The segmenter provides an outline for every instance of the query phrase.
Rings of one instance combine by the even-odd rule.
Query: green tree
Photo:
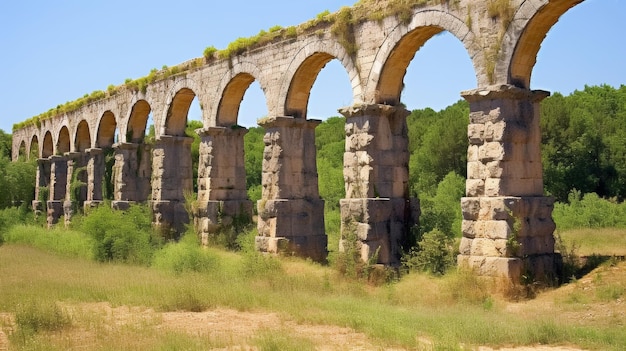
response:
[[[261,197],[262,183],[262,165],[265,145],[263,140],[265,133],[264,127],[251,127],[244,138],[245,165],[246,171],[246,184],[248,191],[248,197],[253,201],[259,200]]]
[[[421,196],[425,194],[433,194],[438,183],[450,172],[454,172],[458,174],[466,174],[468,141],[467,132],[469,109],[467,102],[462,100],[437,113],[431,109],[419,110],[414,111],[408,118],[410,160],[409,164],[411,189],[414,196]]]
[[[575,92],[567,96],[557,93],[542,102],[541,122],[543,147],[542,156],[546,192],[554,196],[560,201],[567,201],[571,190],[576,189],[584,193],[596,193],[602,197],[617,197],[622,201],[626,196],[626,146],[624,142],[626,135],[626,85],[617,89],[607,85],[600,86],[585,86],[584,90]]]
[[[193,120],[188,122],[185,131],[186,136],[193,138],[193,141],[191,145],[191,157],[193,173],[193,189],[194,193],[198,193],[198,186],[197,181],[198,177],[199,155],[200,136],[196,132],[197,129],[201,129],[203,127],[203,123],[200,121]]]
[[[4,156],[10,160],[12,157],[12,135],[10,134],[5,133],[4,131],[0,129],[0,156]]]
[[[11,162],[6,156],[0,156],[0,190],[0,208],[5,208],[24,203],[29,204],[34,198],[34,189],[36,177],[36,160]]]

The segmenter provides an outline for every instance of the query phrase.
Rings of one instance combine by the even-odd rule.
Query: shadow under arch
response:
[[[39,157],[39,138],[35,133],[30,140],[29,149],[29,156],[28,154],[29,159],[35,158],[35,159]]]
[[[53,155],[54,153],[54,145],[53,141],[52,134],[50,131],[46,131],[43,142],[41,154],[41,158],[47,158]]]
[[[185,136],[185,129],[187,125],[188,113],[192,103],[196,96],[192,89],[188,88],[181,88],[174,96],[168,110],[165,122],[165,135],[176,136]]]
[[[59,132],[59,135],[57,141],[56,149],[56,153],[62,155],[68,152],[70,152],[71,148],[70,145],[71,145],[69,129],[68,130],[67,126],[62,126]]]
[[[110,111],[106,111],[102,116],[99,121],[97,132],[96,141],[96,146],[100,148],[108,148],[112,147],[115,141],[115,132],[117,128],[117,123],[114,114]]]
[[[75,139],[75,148],[77,152],[83,152],[91,147],[91,137],[88,124],[86,120],[81,120],[77,127]]]
[[[125,135],[125,141],[131,143],[140,143],[144,141],[149,117],[151,110],[151,106],[147,101],[142,99],[136,102],[132,107],[126,128]]]

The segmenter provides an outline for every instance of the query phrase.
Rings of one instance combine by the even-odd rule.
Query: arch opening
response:
[[[30,159],[37,159],[39,156],[39,140],[37,136],[38,135],[33,135],[33,136],[30,143],[29,158]]]
[[[91,147],[91,138],[88,123],[83,119],[78,125],[75,140],[75,148],[77,152],[83,152]]]
[[[111,148],[115,142],[116,137],[116,133],[117,123],[114,114],[110,111],[106,111],[103,115],[100,121],[97,134],[97,147],[102,148]]]
[[[624,82],[626,70],[622,60],[626,55],[626,47],[614,44],[622,39],[618,36],[626,19],[625,5],[619,2],[577,1],[572,0],[557,4],[547,4],[527,23],[511,62],[511,80],[519,79],[529,86],[550,91],[552,95],[541,102],[541,149],[544,191],[564,205],[590,195],[622,202],[626,197],[626,145],[615,140],[623,140],[626,133],[624,118],[626,107],[621,103],[626,93]],[[564,225],[557,220],[557,227]],[[552,19],[546,24],[546,18]]]
[[[343,166],[345,147],[345,118],[338,113],[339,108],[350,106],[353,102],[353,95],[351,83],[347,71],[339,60],[329,55],[323,55],[316,60],[314,68],[319,68],[308,94],[304,110],[307,118],[322,120],[321,124],[315,129],[316,170],[318,177],[318,188],[320,198],[324,200],[324,224],[325,232],[328,238],[327,250],[334,253],[340,248],[341,226],[340,199],[345,198],[345,188],[343,170]],[[322,58],[330,58],[327,62],[323,62]],[[304,85],[309,85],[307,81]]]
[[[224,90],[220,101],[217,116],[217,120],[216,122],[218,126],[232,126],[238,124],[239,111],[245,96],[251,85],[255,82],[255,78],[250,73],[239,73],[230,81]]]
[[[509,67],[509,83],[522,88],[529,89],[531,84],[531,75],[534,67],[537,61],[537,55],[545,38],[550,30],[557,22],[562,15],[570,9],[584,0],[567,0],[569,1],[550,2],[544,6],[541,10],[536,13],[522,33],[515,48],[512,60]]]
[[[148,133],[150,133],[150,129],[154,130],[154,123],[149,124],[149,120],[151,120],[151,108],[148,102],[144,100],[141,100],[133,105],[126,132],[126,142],[139,144],[144,142]]]
[[[23,160],[27,160],[28,156],[27,152],[26,141],[22,140],[19,147],[18,154],[18,159]]]
[[[42,158],[48,158],[54,154],[54,146],[53,142],[52,133],[48,130],[45,134],[43,143],[42,154]]]
[[[183,88],[176,93],[169,107],[165,124],[165,135],[176,136],[185,136],[185,131],[187,127],[188,116],[192,102],[196,99],[196,95],[190,88]]]
[[[376,99],[377,103],[404,107],[410,112],[406,121],[408,140],[408,173],[407,186],[408,196],[420,198],[420,232],[425,233],[437,228],[450,237],[460,237],[462,216],[460,202],[465,193],[465,184],[467,176],[468,125],[469,105],[461,98],[460,93],[476,85],[477,77],[472,60],[463,42],[449,31],[437,26],[416,27],[397,42],[381,72]],[[405,250],[417,244],[417,238],[408,236],[402,244]]]
[[[316,52],[307,58],[298,68],[291,82],[285,104],[285,109],[286,115],[306,119],[307,117],[307,111],[311,90],[321,70],[325,67],[327,63],[336,58],[328,53],[320,52]]]
[[[407,68],[418,50],[430,39],[437,34],[443,32],[443,28],[436,26],[426,26],[415,29],[407,34],[398,42],[385,63],[377,86],[375,99],[376,103],[397,106],[400,102],[400,98],[403,88]]]
[[[56,153],[60,155],[70,152],[71,148],[70,147],[71,143],[70,142],[70,136],[68,128],[65,126],[63,126],[60,131],[59,134],[58,141],[57,139]]]

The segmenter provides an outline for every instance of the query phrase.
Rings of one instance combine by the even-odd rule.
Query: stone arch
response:
[[[298,118],[306,118],[307,114],[307,107],[311,89],[319,73],[327,63],[336,58],[341,62],[351,80],[354,101],[361,101],[362,88],[359,74],[353,60],[343,47],[336,40],[332,39],[321,40],[316,38],[316,40],[308,42],[300,49],[291,62],[283,77],[283,81],[280,89],[278,106],[283,106],[283,111],[277,111],[286,116],[292,116]]]
[[[188,77],[177,82],[166,99],[168,108],[166,110],[166,114],[162,120],[162,126],[161,133],[157,132],[157,139],[160,135],[181,136],[185,136],[185,130],[187,122],[188,113],[192,102],[197,95],[196,92],[200,91],[195,82]]]
[[[499,82],[511,84],[521,88],[529,89],[532,73],[540,47],[548,32],[556,23],[563,14],[576,5],[580,4],[583,0],[548,1],[544,0],[525,0],[517,10],[512,21],[507,30],[503,42],[510,42],[514,44],[504,46],[496,67],[495,75]]]
[[[54,145],[53,141],[52,134],[50,131],[46,131],[44,138],[42,147],[41,156],[43,158],[47,158],[53,155],[54,153]]]
[[[439,10],[418,10],[409,25],[398,24],[387,36],[376,56],[375,63],[367,81],[368,89],[368,96],[375,103],[394,105],[399,104],[405,74],[410,63],[419,49],[435,35],[445,31],[449,32],[461,41],[472,61],[476,75],[477,83],[485,82],[487,79],[480,74],[480,50],[476,45],[474,35],[465,22],[452,14]]]
[[[261,76],[261,72],[256,65],[249,62],[239,62],[230,70],[226,74],[222,79],[219,88],[218,93],[220,97],[219,103],[214,116],[214,124],[217,126],[229,126],[236,125],[238,120],[238,115],[240,106],[246,92],[250,85]],[[265,93],[266,89],[262,81],[260,81],[261,88]],[[213,125],[213,121],[209,124]]]
[[[37,134],[33,134],[30,141],[29,148],[29,159],[32,157],[38,158],[40,153],[39,150],[39,138]]]
[[[59,154],[64,154],[71,151],[71,144],[70,135],[68,127],[64,125],[60,128],[57,140],[56,147],[56,153]]]
[[[125,142],[139,143],[143,142],[147,126],[149,115],[151,111],[151,107],[149,103],[145,100],[141,99],[134,103],[129,116],[126,128],[125,135]]]
[[[89,128],[88,124],[86,120],[81,120],[78,125],[76,132],[75,140],[74,144],[77,152],[83,152],[87,149],[91,147],[91,137]]]
[[[98,124],[98,128],[96,138],[96,146],[100,148],[105,148],[110,147],[114,144],[115,140],[115,131],[117,127],[117,123],[114,114],[108,109],[101,117]]]

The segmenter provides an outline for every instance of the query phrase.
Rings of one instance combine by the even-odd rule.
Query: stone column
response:
[[[105,169],[104,154],[102,148],[92,148],[86,150],[87,158],[87,189],[86,200],[84,204],[85,209],[97,206],[99,204],[103,201],[103,193],[102,184],[103,182]]]
[[[151,196],[151,181],[152,167],[151,154],[152,150],[150,145],[130,143],[118,143],[113,146],[115,155],[115,162],[112,173],[113,191],[113,200],[112,207],[119,209],[127,209],[130,203],[138,203],[147,201]]]
[[[185,208],[185,194],[193,191],[191,147],[194,138],[163,135],[157,140],[153,148],[152,167],[152,207],[154,215],[154,224],[163,228],[165,233],[169,233],[175,237],[184,232],[185,225],[189,223],[189,215]]]
[[[199,150],[200,154],[198,176],[198,197],[194,215],[194,224],[197,231],[201,235],[202,241],[206,245],[209,233],[214,233],[222,226],[227,226],[232,224],[234,220],[251,221],[253,213],[252,202],[247,198],[244,141],[244,137],[248,130],[240,127],[212,127],[204,130],[198,130],[201,140]]]
[[[47,221],[48,227],[51,227],[58,222],[59,218],[63,215],[63,206],[67,193],[68,165],[68,159],[66,156],[54,155],[49,158],[50,166],[50,176],[49,199],[47,202]]]
[[[37,162],[36,180],[34,200],[32,202],[32,208],[37,217],[42,211],[44,202],[50,200],[50,190],[49,186],[50,182],[51,167],[51,163],[49,159],[38,159]],[[43,196],[42,195],[45,195],[45,199],[39,198]],[[42,194],[42,192],[46,193],[47,194]]]
[[[86,167],[86,154],[78,152],[66,152],[67,164],[67,176],[65,200],[63,204],[63,208],[65,224],[66,228],[70,223],[76,206],[79,206],[85,202],[87,197],[87,187],[88,179]]]
[[[265,147],[264,152],[262,182],[262,198],[257,204],[259,216],[258,225],[259,236],[255,239],[257,250],[264,252],[293,254],[319,261],[325,261],[327,254],[327,240],[324,223],[324,202],[319,196],[315,141],[315,128],[321,121],[300,119],[289,117],[272,117],[258,123],[267,130],[264,139]]]
[[[347,240],[356,240],[356,249],[360,251],[362,260],[369,263],[376,254],[376,263],[395,266],[399,265],[402,252],[402,245],[408,236],[410,227],[417,223],[419,212],[419,204],[417,199],[410,200],[408,188],[409,173],[408,130],[405,119],[410,113],[405,109],[387,105],[356,105],[339,110],[346,118],[346,140],[344,158],[344,174],[346,197],[340,201],[342,224],[340,250],[344,250]]]
[[[541,161],[540,102],[550,94],[544,91],[532,91],[506,85],[463,92],[463,96],[470,104],[470,123],[468,127],[469,146],[468,153],[468,172],[466,186],[466,197],[461,202],[463,217],[462,230],[463,234],[458,261],[459,266],[468,266],[482,276],[505,277],[514,282],[520,282],[523,276],[531,280],[550,280],[554,278],[556,260],[553,234],[555,224],[552,218],[553,198],[543,196],[542,165]]]

